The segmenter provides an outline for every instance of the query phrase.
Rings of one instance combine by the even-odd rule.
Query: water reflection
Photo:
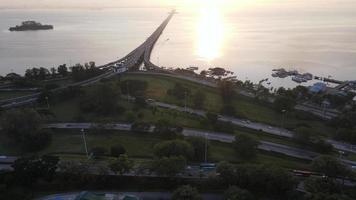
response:
[[[225,33],[222,17],[219,9],[211,6],[205,7],[200,9],[199,18],[197,24],[196,52],[197,56],[201,59],[209,62],[221,56],[224,36],[224,31]]]

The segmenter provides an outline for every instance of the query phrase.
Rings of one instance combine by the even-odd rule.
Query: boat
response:
[[[303,76],[299,75],[292,77],[292,80],[295,82],[300,83],[307,82],[307,81]]]
[[[305,73],[301,75],[305,78],[305,79],[309,81],[313,79],[313,75],[310,73]]]
[[[10,31],[20,31],[37,30],[50,30],[54,28],[53,25],[42,25],[41,23],[34,21],[25,21],[20,25],[18,25],[14,27],[10,27],[9,30]]]

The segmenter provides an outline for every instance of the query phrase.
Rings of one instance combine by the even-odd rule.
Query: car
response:
[[[153,99],[146,99],[146,102],[149,103],[154,103],[156,101]]]

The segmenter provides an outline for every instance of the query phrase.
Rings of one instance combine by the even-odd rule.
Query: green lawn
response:
[[[17,155],[21,154],[21,150],[16,148],[16,144],[14,144],[11,142],[9,140],[0,130],[0,155],[16,156]]]
[[[55,105],[51,108],[53,113],[55,113],[56,117],[55,121],[69,122],[76,121],[81,118],[81,122],[122,122],[126,121],[126,115],[133,108],[133,104],[121,99],[119,100],[119,104],[128,109],[124,114],[118,114],[110,116],[98,116],[94,114],[81,114],[79,107],[79,99],[75,99],[66,102],[60,103]],[[205,130],[213,130],[212,126],[201,124],[201,117],[195,116],[189,114],[167,109],[158,109],[156,113],[154,114],[151,109],[147,108],[139,111],[144,114],[143,120],[150,123],[155,124],[159,119],[164,119],[168,121],[172,124],[183,127],[187,127]],[[255,135],[259,140],[263,140],[296,147],[301,147],[293,141],[289,139],[275,136],[265,133],[244,128],[236,127],[235,134],[240,134],[242,133]]]
[[[203,109],[214,112],[219,112],[222,106],[222,102],[218,90],[215,88],[204,86],[200,84],[180,79],[158,75],[132,74],[126,74],[120,78],[122,80],[133,79],[138,80],[147,81],[148,85],[148,89],[146,95],[150,98],[160,101],[173,104],[182,105],[184,104],[184,99],[179,100],[171,96],[167,95],[167,90],[173,88],[176,82],[190,88],[193,94],[197,91],[204,91],[207,97],[206,102]],[[276,126],[281,126],[283,117],[281,113],[277,112],[273,109],[273,106],[268,103],[262,103],[258,102],[254,99],[240,95],[237,96],[233,103],[238,113],[253,121],[260,122]],[[294,128],[301,124],[307,124],[311,126],[317,135],[330,135],[334,130],[331,128],[326,126],[322,121],[316,120],[305,120],[297,119],[293,113],[288,113],[285,118],[284,123],[285,127]],[[187,100],[188,106],[192,107],[194,106],[191,98]]]
[[[109,131],[103,134],[94,133],[89,131],[86,135],[87,145],[89,150],[94,147],[102,147],[106,149],[108,154],[110,151],[110,147],[116,144],[120,144],[124,146],[127,151],[129,156],[134,157],[153,157],[152,149],[153,145],[160,141],[160,139],[151,134],[139,134],[126,132],[114,131]],[[40,153],[85,153],[85,150],[82,135],[79,130],[56,130],[53,135],[53,140],[50,146]]]
[[[127,110],[123,113],[115,113],[111,115],[101,116],[94,113],[82,113],[79,108],[79,99],[73,99],[68,101],[55,104],[51,106],[51,111],[55,114],[55,118],[49,120],[52,122],[104,122],[123,122],[127,121],[127,113],[132,112],[137,116],[139,112],[143,114],[143,120],[150,123],[156,123],[159,119],[164,119],[173,124],[180,126],[195,128],[203,128],[200,122],[200,117],[185,113],[180,112],[173,110],[164,109],[158,108],[155,113],[150,107],[141,109],[138,111],[134,111],[134,103],[129,103],[123,99],[119,99],[118,103]]]
[[[110,147],[116,144],[120,144],[124,146],[129,156],[133,158],[153,158],[153,147],[156,143],[165,140],[153,134],[140,134],[128,132],[116,131],[107,131],[101,134],[90,132],[86,134],[88,149],[95,147],[102,147],[106,149],[108,154],[110,150]],[[44,154],[48,153],[64,155],[67,154],[71,156],[68,157],[79,156],[77,154],[84,154],[85,152],[83,140],[82,136],[78,130],[57,130],[53,136],[53,140],[50,146],[40,153]],[[255,160],[249,161],[253,163],[266,164],[273,164],[287,168],[297,168],[304,169],[308,168],[308,163],[304,161],[299,160],[284,156],[260,152]],[[210,142],[210,150],[208,159],[215,162],[224,161],[229,161],[235,163],[241,162],[237,158],[233,148],[232,148],[231,144],[216,142]]]

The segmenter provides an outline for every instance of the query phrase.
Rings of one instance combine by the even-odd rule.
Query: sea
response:
[[[288,77],[284,79],[271,77],[272,69],[283,68],[290,70],[297,70],[301,73],[309,72],[316,76],[333,78],[337,80],[356,80],[356,13],[351,11],[335,10],[328,8],[288,10],[265,9],[261,8],[253,10],[233,9],[226,10],[215,7],[202,7],[188,9],[177,9],[177,13],[170,22],[155,46],[151,59],[153,63],[168,68],[185,68],[193,66],[202,70],[214,67],[222,67],[234,72],[234,76],[243,81],[248,80],[257,83],[261,80],[269,79],[263,83],[275,88],[280,86],[291,88],[298,85]],[[64,63],[69,66],[79,63],[94,61],[99,65],[104,64],[123,57],[143,42],[160,24],[167,16],[171,8],[121,8],[107,9],[0,9],[0,75],[4,76],[8,73],[13,72],[23,74],[27,68],[36,67],[43,67],[52,68]],[[54,30],[40,31],[10,32],[7,28],[17,25],[26,20],[33,20],[46,24],[54,24]],[[309,85],[316,81],[302,84]]]

